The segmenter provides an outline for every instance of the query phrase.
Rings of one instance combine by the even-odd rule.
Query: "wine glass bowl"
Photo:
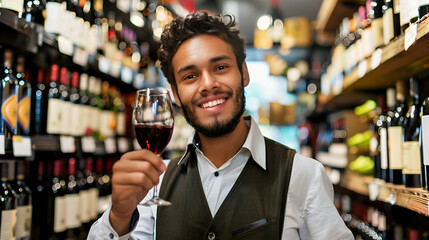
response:
[[[133,111],[132,121],[136,139],[142,149],[147,149],[160,156],[170,140],[173,131],[174,123],[174,113],[169,92],[164,88],[145,88],[137,91]],[[142,204],[145,205],[154,205],[163,206],[172,205],[169,202],[161,199],[157,196],[157,190],[155,185],[154,188],[154,194],[152,199]]]

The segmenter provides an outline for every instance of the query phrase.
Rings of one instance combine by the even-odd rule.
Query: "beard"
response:
[[[236,90],[237,95],[233,100],[236,106],[237,106],[234,110],[230,119],[224,120],[220,120],[215,115],[213,122],[207,125],[203,125],[199,121],[190,107],[182,103],[179,95],[179,100],[181,103],[184,116],[188,123],[199,133],[207,137],[213,138],[223,136],[232,132],[237,126],[242,116],[245,111],[245,105],[244,86],[242,80],[240,86]],[[227,95],[233,96],[233,93],[229,91]]]

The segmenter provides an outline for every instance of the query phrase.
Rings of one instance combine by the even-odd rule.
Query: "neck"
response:
[[[244,143],[247,137],[249,131],[249,127],[246,124],[243,117],[242,117],[236,128],[230,133],[223,136],[213,138],[209,138],[200,134],[199,134],[201,149],[204,154],[215,166],[219,168],[236,154]]]

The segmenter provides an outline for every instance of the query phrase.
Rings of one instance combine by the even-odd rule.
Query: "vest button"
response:
[[[215,238],[215,234],[212,232],[211,231],[208,235],[208,239],[210,240],[214,240]]]

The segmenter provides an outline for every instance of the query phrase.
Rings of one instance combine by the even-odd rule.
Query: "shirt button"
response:
[[[112,233],[110,233],[109,236],[110,239],[113,239],[114,238],[114,234]]]
[[[216,172],[214,172],[214,176],[217,177],[219,176],[219,174],[216,170]]]
[[[208,235],[208,239],[210,240],[214,240],[215,238],[215,234],[212,232],[211,231]]]

